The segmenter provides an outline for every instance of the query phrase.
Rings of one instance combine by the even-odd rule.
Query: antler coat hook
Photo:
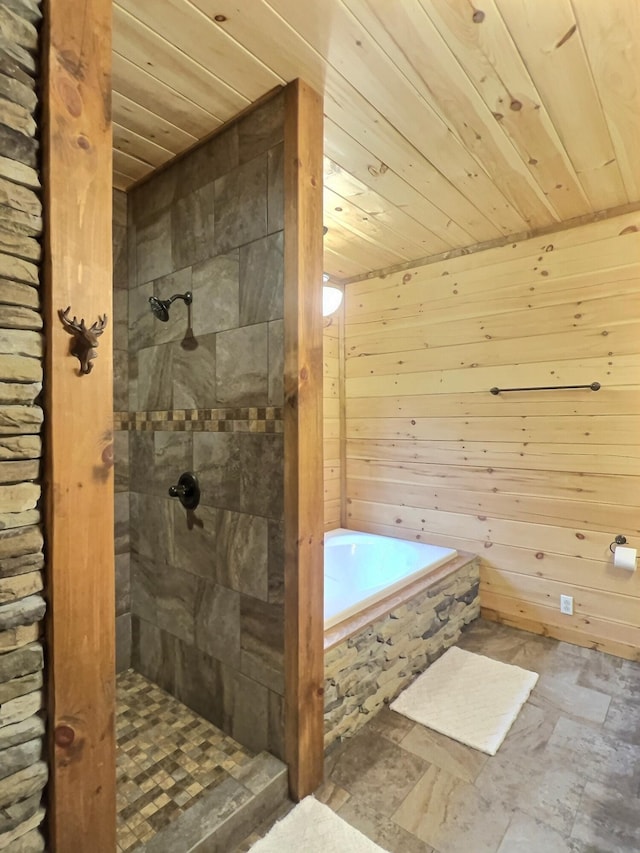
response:
[[[107,324],[107,314],[100,317],[88,329],[83,318],[78,322],[77,318],[69,319],[70,305],[64,311],[60,309],[58,313],[66,331],[75,337],[69,352],[80,360],[80,375],[90,373],[93,367],[91,361],[97,357],[98,338],[103,332]]]

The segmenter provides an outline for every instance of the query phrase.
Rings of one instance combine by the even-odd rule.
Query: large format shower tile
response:
[[[192,272],[193,310],[193,333],[197,336],[235,328],[239,325],[239,256],[238,249],[227,254],[208,259],[194,266]]]
[[[228,173],[215,181],[215,253],[220,254],[264,236],[267,230],[267,157],[265,152]]]
[[[221,332],[216,337],[216,368],[217,402],[224,406],[263,406],[268,404],[268,324],[264,322],[257,324]]]
[[[283,260],[283,250],[284,236],[281,231],[240,248],[240,323],[244,326],[283,318],[283,297],[284,293],[283,280],[284,269]]]
[[[214,183],[211,181],[176,200],[172,209],[172,256],[174,268],[180,269],[202,261],[214,254]]]

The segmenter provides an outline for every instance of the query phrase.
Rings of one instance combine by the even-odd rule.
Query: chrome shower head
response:
[[[163,322],[169,321],[169,309],[172,303],[177,299],[182,299],[186,305],[190,305],[193,300],[191,292],[187,292],[183,294],[175,294],[168,299],[163,300],[155,296],[148,297],[152,312],[156,318]]]

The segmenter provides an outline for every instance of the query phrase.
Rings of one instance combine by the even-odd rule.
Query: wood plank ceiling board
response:
[[[112,102],[113,112],[122,127],[139,135],[143,136],[175,154],[180,152],[196,143],[197,137],[183,130],[170,122],[116,91],[112,92]]]
[[[168,161],[175,155],[152,140],[125,128],[114,121],[113,126],[113,139],[114,145],[120,152],[129,153],[153,167],[157,167]]]
[[[586,193],[595,209],[615,207],[628,201],[610,135],[590,69],[581,35],[569,0],[540,3],[536,0],[496,0],[497,6],[528,68],[535,85],[542,98],[570,156]],[[607,9],[613,7],[616,3],[606,3]],[[638,37],[629,31],[629,38]]]
[[[177,92],[152,76],[145,70],[136,66],[125,57],[114,52],[112,60],[112,83],[114,92],[118,92],[134,103],[163,118],[170,123],[197,139],[212,131],[222,123],[220,119],[207,111],[193,101]],[[114,117],[124,126],[128,126],[124,113],[114,104]]]
[[[112,177],[113,183],[113,188],[121,190],[126,191],[131,184],[133,180],[128,176],[123,174],[115,169],[114,168]]]
[[[360,274],[356,270],[360,270],[361,266],[349,258],[347,258],[329,245],[325,236],[324,247],[324,252],[325,270],[332,278],[339,279],[345,279]]]
[[[152,76],[194,101],[216,117],[225,118],[238,112],[251,102],[210,71],[195,61],[172,43],[157,34],[119,6],[114,4],[114,50],[145,70]]]
[[[152,0],[115,0],[114,7],[113,107],[116,183],[124,188],[152,172],[170,155],[181,153],[275,86],[300,77],[324,94],[326,219],[325,270],[335,278],[350,279],[404,263],[545,229],[640,200],[640,163],[634,155],[640,128],[640,91],[638,83],[640,8],[636,0],[553,0],[485,0],[475,7],[470,0],[329,0],[304,5],[295,0]]]
[[[526,227],[525,221],[490,178],[478,162],[430,105],[406,79],[398,73],[387,55],[341,2],[332,3],[329,15],[323,4],[301,4],[296,0],[270,0],[270,5],[334,68],[366,99],[367,103],[388,120],[392,126],[414,149],[416,153],[426,156],[441,175],[468,198],[474,198],[475,205],[499,232],[506,234]]]
[[[482,3],[483,19],[475,21],[468,0],[421,0],[421,5],[464,70],[504,132],[511,140],[555,209],[564,221],[590,212],[590,205],[566,151],[518,51],[493,0]]]
[[[230,0],[222,0],[216,6],[216,15],[226,18],[221,27],[253,53],[268,56],[270,65],[284,80],[301,75],[316,87],[325,90],[325,109],[327,116],[353,136],[360,137],[374,149],[373,159],[396,169],[411,185],[419,187],[420,191],[431,196],[433,210],[436,214],[436,227],[446,230],[451,222],[451,234],[456,233],[455,224],[459,223],[459,239],[451,241],[451,246],[461,246],[481,240],[499,237],[501,232],[469,202],[463,194],[447,180],[381,115],[373,110],[367,100],[290,27],[274,10],[261,0],[252,3],[252,16],[238,14],[238,5]],[[212,16],[210,4],[204,0],[194,0],[193,5]],[[282,44],[287,44],[287,51],[282,50]]]
[[[271,70],[261,61],[239,44],[228,37],[218,25],[194,6],[183,0],[162,0],[160,14],[158,14],[158,0],[118,0],[118,5],[145,26],[196,62],[205,70],[215,75],[220,81],[251,102],[258,99],[267,91],[286,82]]]
[[[337,252],[346,258],[350,258],[358,264],[365,264],[370,262],[378,264],[380,268],[402,262],[402,256],[387,250],[383,247],[365,239],[355,239],[354,232],[342,230],[337,222],[325,208],[324,215],[324,222],[328,230],[324,238],[324,246]]]
[[[331,190],[335,195],[347,200],[363,214],[390,229],[405,240],[411,241],[415,246],[413,258],[444,251],[451,246],[441,240],[403,209],[395,206],[328,158],[324,159],[324,180],[325,190]]]
[[[325,106],[327,116],[354,138],[360,138],[364,146],[374,154],[375,158],[389,167],[431,200],[441,210],[440,217],[445,226],[451,219],[470,234],[474,243],[500,237],[502,231],[474,205],[469,200],[460,189],[448,180],[380,113],[375,113],[372,121],[372,107],[342,76],[329,74],[328,82],[333,86],[327,88]]]
[[[149,164],[121,150],[115,148],[113,152],[113,164],[114,170],[129,177],[132,183],[146,176],[153,169]]]
[[[382,47],[401,73],[440,117],[442,122],[454,129],[459,141],[476,159],[530,228],[545,227],[560,218],[546,197],[530,170],[501,128],[496,116],[484,102],[430,20],[417,0],[408,0],[392,5],[381,0],[345,0],[347,6]]]
[[[580,32],[588,54],[589,63],[600,98],[620,170],[629,199],[637,199],[640,195],[640,159],[638,155],[638,125],[640,121],[640,38],[640,4],[635,0],[618,0],[614,3],[603,4],[592,0],[572,0]]]
[[[350,201],[335,192],[325,184],[324,193],[324,201],[325,223],[329,225],[329,217],[342,229],[376,245],[385,248],[397,255],[398,260],[420,257],[424,252],[423,246],[410,240],[401,231],[397,233],[383,223],[370,216],[367,212],[363,211]]]
[[[347,171],[364,185],[372,189],[397,209],[404,211],[419,223],[425,223],[438,241],[439,249],[433,248],[432,253],[443,251],[448,247],[471,245],[474,241],[473,237],[452,219],[448,217],[428,198],[419,191],[413,184],[389,167],[389,164],[380,159],[331,120],[325,119],[325,153],[337,165]]]
[[[458,224],[470,237],[451,241],[451,246],[460,246],[500,236],[500,231],[475,208],[473,204],[403,137],[384,116],[373,109],[366,99],[284,20],[262,0],[254,0],[251,17],[236,13],[238,5],[230,0],[221,0],[215,7],[226,20],[221,24],[227,32],[254,53],[269,57],[270,64],[285,80],[300,75],[325,94],[325,111],[327,119],[355,139],[372,153],[373,160],[394,170],[421,193],[431,198],[433,229],[440,228],[446,231],[449,224]],[[194,4],[206,12],[210,8],[207,0],[193,0]],[[286,51],[281,50],[284,43],[287,47]]]

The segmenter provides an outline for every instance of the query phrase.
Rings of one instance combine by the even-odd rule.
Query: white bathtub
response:
[[[325,630],[329,628],[402,588],[456,556],[457,550],[393,538],[347,530],[339,528],[325,534],[324,565],[325,584],[324,601]]]

